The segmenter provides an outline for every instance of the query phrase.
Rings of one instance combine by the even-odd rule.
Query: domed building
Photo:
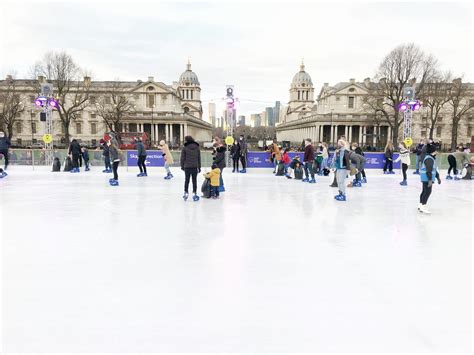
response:
[[[292,80],[290,90],[290,98],[286,115],[286,122],[295,120],[312,110],[314,105],[314,92],[313,83],[310,75],[306,72],[304,63],[302,62],[300,66],[300,71],[295,74]]]
[[[178,88],[178,94],[181,99],[181,107],[183,110],[183,112],[192,116],[202,119],[202,106],[200,96],[201,89],[200,88],[200,84],[197,75],[191,69],[191,64],[188,60],[188,62],[186,71],[182,73],[179,79]]]

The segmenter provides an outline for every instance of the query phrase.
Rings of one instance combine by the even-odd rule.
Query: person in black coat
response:
[[[0,155],[3,155],[4,159],[4,170],[8,170],[7,169],[9,162],[9,150],[11,146],[11,142],[10,141],[3,131],[0,131]]]
[[[180,161],[181,169],[185,172],[185,176],[184,193],[183,197],[186,201],[190,193],[188,193],[190,178],[192,178],[193,190],[193,200],[198,202],[199,198],[197,194],[197,175],[201,170],[201,162],[200,147],[198,143],[190,136],[186,136],[184,146],[181,152],[181,156]]]
[[[232,173],[240,171],[239,170],[239,166],[240,150],[240,146],[236,140],[235,140],[232,146],[231,145],[231,149],[230,153],[233,161],[233,168]]]
[[[73,139],[70,144],[68,152],[68,155],[72,157],[72,164],[73,170],[72,168],[71,172],[79,172],[79,157],[80,157],[82,153],[80,144],[78,143],[76,139]]]
[[[215,155],[213,159],[214,163],[220,170],[220,179],[219,192],[223,192],[225,191],[223,179],[223,171],[226,166],[226,155],[225,157],[226,151],[226,147],[223,145],[217,145],[215,148]]]

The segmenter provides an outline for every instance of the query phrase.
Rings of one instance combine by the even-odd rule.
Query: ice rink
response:
[[[471,334],[473,181],[446,181],[434,186],[429,205],[432,215],[421,215],[416,211],[420,189],[419,177],[409,173],[409,187],[399,187],[400,175],[383,176],[380,171],[368,171],[368,183],[361,188],[348,189],[348,202],[334,201],[335,189],[329,187],[332,177],[322,177],[313,185],[272,175],[270,170],[251,171],[245,175],[224,171],[226,190],[220,200],[182,201],[183,173],[175,167],[173,180],[165,181],[163,169],[150,169],[148,178],[136,178],[137,169],[120,167],[120,187],[108,186],[109,174],[100,173],[98,166],[86,174],[52,173],[48,169],[12,166],[8,177],[0,181],[0,196],[2,244],[2,270],[3,352],[406,352],[471,352]]]

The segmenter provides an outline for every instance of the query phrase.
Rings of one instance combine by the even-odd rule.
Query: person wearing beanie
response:
[[[201,170],[201,162],[200,147],[198,143],[190,136],[186,136],[184,146],[181,152],[180,163],[181,168],[185,174],[184,193],[183,198],[186,202],[190,193],[188,192],[190,180],[192,177],[193,199],[194,201],[198,201],[199,197],[197,194],[197,175]]]
[[[406,173],[411,162],[410,159],[410,152],[407,148],[404,142],[400,142],[399,145],[399,153],[400,151],[399,157],[394,161],[396,162],[401,161],[402,172],[403,176],[403,181],[399,183],[402,186],[407,186],[407,173]]]
[[[432,184],[437,180],[440,185],[441,181],[437,168],[436,159],[436,143],[431,142],[426,145],[426,154],[423,159],[421,166],[420,173],[420,177],[422,185],[422,191],[420,195],[420,200],[418,208],[419,211],[425,214],[430,214],[430,212],[427,208],[427,203],[432,191]]]
[[[100,144],[102,147],[103,151],[102,156],[104,157],[104,161],[105,169],[101,172],[106,173],[112,173],[112,168],[110,158],[110,151],[107,142],[103,139],[100,140]]]

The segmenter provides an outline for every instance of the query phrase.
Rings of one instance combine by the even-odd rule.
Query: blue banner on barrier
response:
[[[272,168],[273,165],[270,159],[270,152],[248,152],[247,156],[248,168]],[[369,153],[365,153],[366,162],[365,169],[382,169],[384,165],[385,160],[384,153]],[[304,152],[289,152],[290,159],[294,159],[294,156],[299,155],[302,162],[303,159]],[[393,168],[396,169],[400,168],[400,162],[396,162],[398,163],[393,163]],[[329,165],[332,160],[333,154],[330,154],[329,159]],[[393,157],[394,161],[398,156],[398,154],[394,154]]]
[[[164,158],[162,155],[162,151],[147,151],[147,157],[145,161],[146,166],[155,167],[160,167],[164,166]],[[127,165],[130,166],[137,165],[138,159],[137,151],[127,151]]]

